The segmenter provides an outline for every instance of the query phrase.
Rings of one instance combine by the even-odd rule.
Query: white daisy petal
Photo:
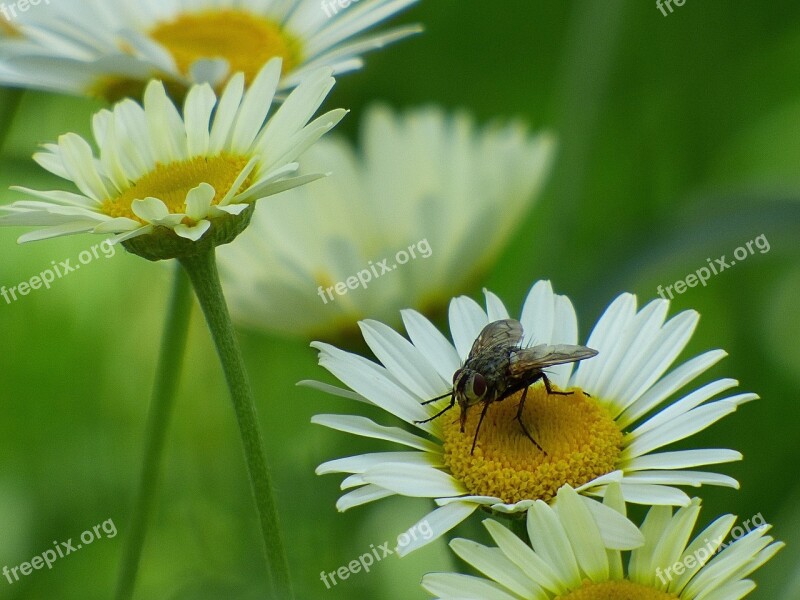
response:
[[[547,344],[559,344],[578,345],[578,333],[577,316],[570,300],[565,296],[555,295],[553,331]],[[574,366],[572,362],[548,368],[548,376],[555,385],[563,389],[567,389]]]
[[[451,598],[462,600],[519,600],[518,596],[504,591],[496,584],[473,576],[447,573],[432,573],[425,575],[422,581],[422,587],[430,593],[443,600]]]
[[[414,538],[407,544],[399,548],[397,554],[402,557],[434,541],[452,529],[467,518],[478,508],[478,504],[466,502],[454,502],[438,508],[430,513],[409,529],[420,531],[420,527],[424,524],[425,530],[431,532],[430,537],[418,536]]]
[[[434,443],[399,428],[381,426],[366,418],[347,415],[316,415],[311,419],[312,423],[321,425],[332,429],[365,437],[386,440],[424,451],[435,453],[439,452],[438,448]]]
[[[738,461],[742,459],[742,454],[736,451],[721,449],[703,449],[701,450],[686,450],[644,455],[631,460],[625,465],[626,471],[631,472],[653,469],[664,469],[668,470]]]
[[[148,197],[143,199],[134,200],[131,205],[132,212],[141,219],[147,222],[156,222],[166,217],[169,213],[169,209],[160,199],[152,197]]]
[[[334,473],[363,473],[382,464],[394,464],[399,463],[420,466],[439,467],[443,466],[442,457],[431,453],[413,452],[381,452],[355,456],[333,460],[319,465],[314,472],[319,475]]]
[[[368,404],[371,404],[366,398],[350,390],[313,380],[302,380],[295,385],[305,387],[321,391],[328,394],[345,398]]]
[[[190,219],[198,221],[204,218],[208,215],[209,209],[216,193],[213,187],[207,183],[202,183],[189,191],[187,195],[185,204],[186,208],[185,213]]]
[[[693,379],[700,375],[728,354],[721,350],[713,350],[705,353],[688,361],[670,373],[652,387],[635,402],[627,408],[618,420],[622,428],[626,428],[660,404],[664,400]]]
[[[439,395],[448,388],[447,382],[442,379],[413,344],[389,327],[377,321],[366,320],[359,323],[365,341],[378,359],[398,380],[407,382],[407,387],[420,398],[429,398]]]
[[[685,485],[696,487],[703,485],[714,485],[739,489],[739,483],[734,479],[725,475],[714,473],[695,471],[676,471],[640,471],[634,474],[626,475],[625,480],[628,484]]]
[[[462,296],[452,300],[450,304],[449,317],[451,332],[458,353],[462,360],[466,359],[473,344],[479,333],[489,322],[486,314],[480,306],[472,299]]]
[[[402,317],[409,337],[416,348],[422,353],[425,358],[436,370],[445,382],[451,381],[453,374],[460,366],[460,360],[458,354],[453,346],[435,326],[417,311],[409,309],[402,311]]]
[[[550,281],[539,281],[532,287],[524,303],[520,319],[526,335],[526,345],[530,346],[543,343],[549,343],[553,333],[555,312],[555,296]]]
[[[427,413],[424,408],[409,392],[402,388],[385,368],[357,356],[342,352],[327,344],[315,343],[311,345],[320,351],[319,363],[349,387],[378,406],[409,423],[426,419]]]
[[[187,152],[189,156],[203,155],[208,152],[210,139],[209,128],[212,113],[216,103],[216,97],[210,85],[200,85],[192,88],[188,93],[185,108],[185,117],[187,136]]]
[[[532,548],[557,571],[558,577],[568,586],[579,585],[582,579],[577,559],[566,532],[555,511],[543,502],[537,501],[535,510],[528,510],[527,525],[528,533]]]
[[[599,532],[600,537],[605,548],[616,550],[631,550],[640,546],[643,542],[643,537],[636,527],[623,514],[611,507],[590,498],[581,497],[585,507],[592,513]]]
[[[183,224],[179,224],[174,227],[174,231],[179,236],[194,241],[199,240],[209,229],[211,225],[208,220],[203,219],[199,221],[194,225],[190,226]]]
[[[366,485],[349,492],[341,496],[337,502],[336,507],[339,512],[344,512],[352,508],[395,495],[391,490],[372,485]]]
[[[399,494],[412,497],[425,497],[432,498],[444,496],[458,496],[463,494],[467,491],[458,480],[440,470],[429,465],[417,465],[406,463],[379,464],[363,472],[363,481],[389,489]]]
[[[536,553],[515,535],[506,528],[495,521],[487,518],[483,523],[491,535],[493,540],[511,561],[544,589],[553,593],[560,594],[567,591],[566,586],[562,584],[556,572],[549,563]]]
[[[488,317],[488,322],[492,322],[511,318],[505,306],[500,298],[490,291],[484,288],[483,292],[486,300],[486,309]]]
[[[526,597],[533,593],[537,593],[541,589],[514,564],[506,559],[500,550],[484,546],[470,540],[462,539],[455,539],[450,542],[450,547],[460,558],[473,566],[479,571],[513,593],[521,597]]]
[[[626,440],[626,446],[623,452],[623,458],[635,458],[669,444],[686,438],[706,428],[725,416],[736,411],[737,405],[733,402],[723,400],[691,410],[675,418],[657,429],[652,430],[641,435],[630,434]]]
[[[581,571],[593,581],[606,581],[609,576],[609,565],[602,539],[600,529],[596,522],[595,517],[587,505],[583,503],[577,492],[569,486],[564,486],[558,491],[556,507],[570,542]]]
[[[623,336],[630,322],[634,319],[636,311],[636,297],[630,294],[622,294],[613,301],[603,314],[590,335],[586,345],[600,352],[593,360],[583,362],[577,368],[569,385],[596,392],[600,387],[601,377],[606,373],[614,371],[624,349],[624,344],[617,341]]]
[[[623,481],[621,488],[626,502],[637,504],[641,504],[655,506],[685,506],[689,504],[690,499],[686,493],[677,488],[661,485],[637,484],[628,484]]]

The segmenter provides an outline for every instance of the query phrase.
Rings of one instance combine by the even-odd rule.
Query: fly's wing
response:
[[[473,357],[488,349],[499,345],[511,347],[517,346],[520,342],[523,336],[523,328],[519,321],[512,319],[506,319],[492,322],[485,326],[474,343],[470,352],[470,356]]]
[[[584,346],[563,344],[559,345],[548,345],[544,344],[528,348],[520,349],[511,355],[509,367],[509,374],[514,377],[521,377],[531,371],[565,363],[576,362],[593,357],[599,353],[595,350]]]

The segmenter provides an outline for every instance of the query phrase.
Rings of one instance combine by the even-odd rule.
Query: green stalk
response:
[[[129,527],[129,533],[124,545],[115,598],[119,600],[129,600],[133,595],[138,568],[149,521],[156,499],[165,442],[174,408],[178,382],[182,367],[192,306],[191,287],[185,273],[176,265],[170,302],[163,331],[159,358],[146,426],[144,456],[137,496]]]
[[[7,89],[0,89],[0,151],[2,151],[10,131],[17,112],[20,105],[24,90],[15,88],[9,88]]]
[[[280,532],[274,494],[251,388],[218,275],[214,247],[195,255],[178,258],[188,273],[203,311],[218,353],[232,399],[241,437],[252,489],[259,514],[263,539],[275,597],[280,600],[292,600],[293,596],[287,560]]]

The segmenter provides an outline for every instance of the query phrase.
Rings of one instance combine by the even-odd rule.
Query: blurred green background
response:
[[[741,481],[742,491],[703,488],[704,523],[727,511],[748,518],[760,512],[789,546],[755,576],[759,586],[752,599],[800,599],[800,487],[795,470],[800,459],[800,310],[800,5],[783,2],[738,3],[690,1],[665,18],[651,1],[480,2],[473,0],[425,0],[397,21],[424,23],[426,33],[368,57],[366,70],[341,79],[328,105],[353,109],[340,131],[355,137],[362,109],[377,99],[397,108],[432,103],[473,111],[483,123],[498,117],[519,117],[557,132],[561,146],[555,170],[544,193],[486,283],[517,311],[532,281],[547,277],[576,303],[583,336],[612,297],[624,290],[636,292],[643,304],[665,286],[763,233],[771,247],[675,299],[672,312],[695,307],[704,317],[683,358],[720,346],[731,355],[702,379],[733,377],[762,397],[681,447],[731,447],[744,452],[745,461],[721,469]],[[0,298],[0,565],[14,566],[110,518],[121,534],[99,541],[12,585],[0,578],[0,599],[92,600],[110,598],[142,454],[142,435],[169,283],[169,270],[120,252],[9,305]],[[395,536],[432,508],[428,501],[399,499],[336,513],[339,478],[314,476],[317,463],[379,446],[309,425],[314,413],[353,411],[354,405],[293,385],[302,378],[325,378],[306,340],[282,340],[241,332],[275,476],[282,521],[299,598],[426,598],[417,583],[423,573],[455,566],[443,539],[405,559],[389,558],[327,591],[320,577]],[[234,419],[207,332],[195,310],[187,362],[165,460],[164,484],[142,560],[138,599],[258,599],[265,583],[257,528]],[[45,187],[52,183],[29,159],[36,146],[68,130],[88,133],[93,102],[26,92],[4,152],[0,183]],[[0,231],[0,285],[12,286],[101,240],[87,236],[17,246],[18,231]]]

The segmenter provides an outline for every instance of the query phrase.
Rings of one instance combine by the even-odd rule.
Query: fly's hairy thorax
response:
[[[486,380],[489,391],[489,399],[493,400],[502,395],[510,383],[508,373],[511,357],[520,348],[507,346],[488,349],[469,359],[465,364],[464,370],[473,370],[483,375]]]

